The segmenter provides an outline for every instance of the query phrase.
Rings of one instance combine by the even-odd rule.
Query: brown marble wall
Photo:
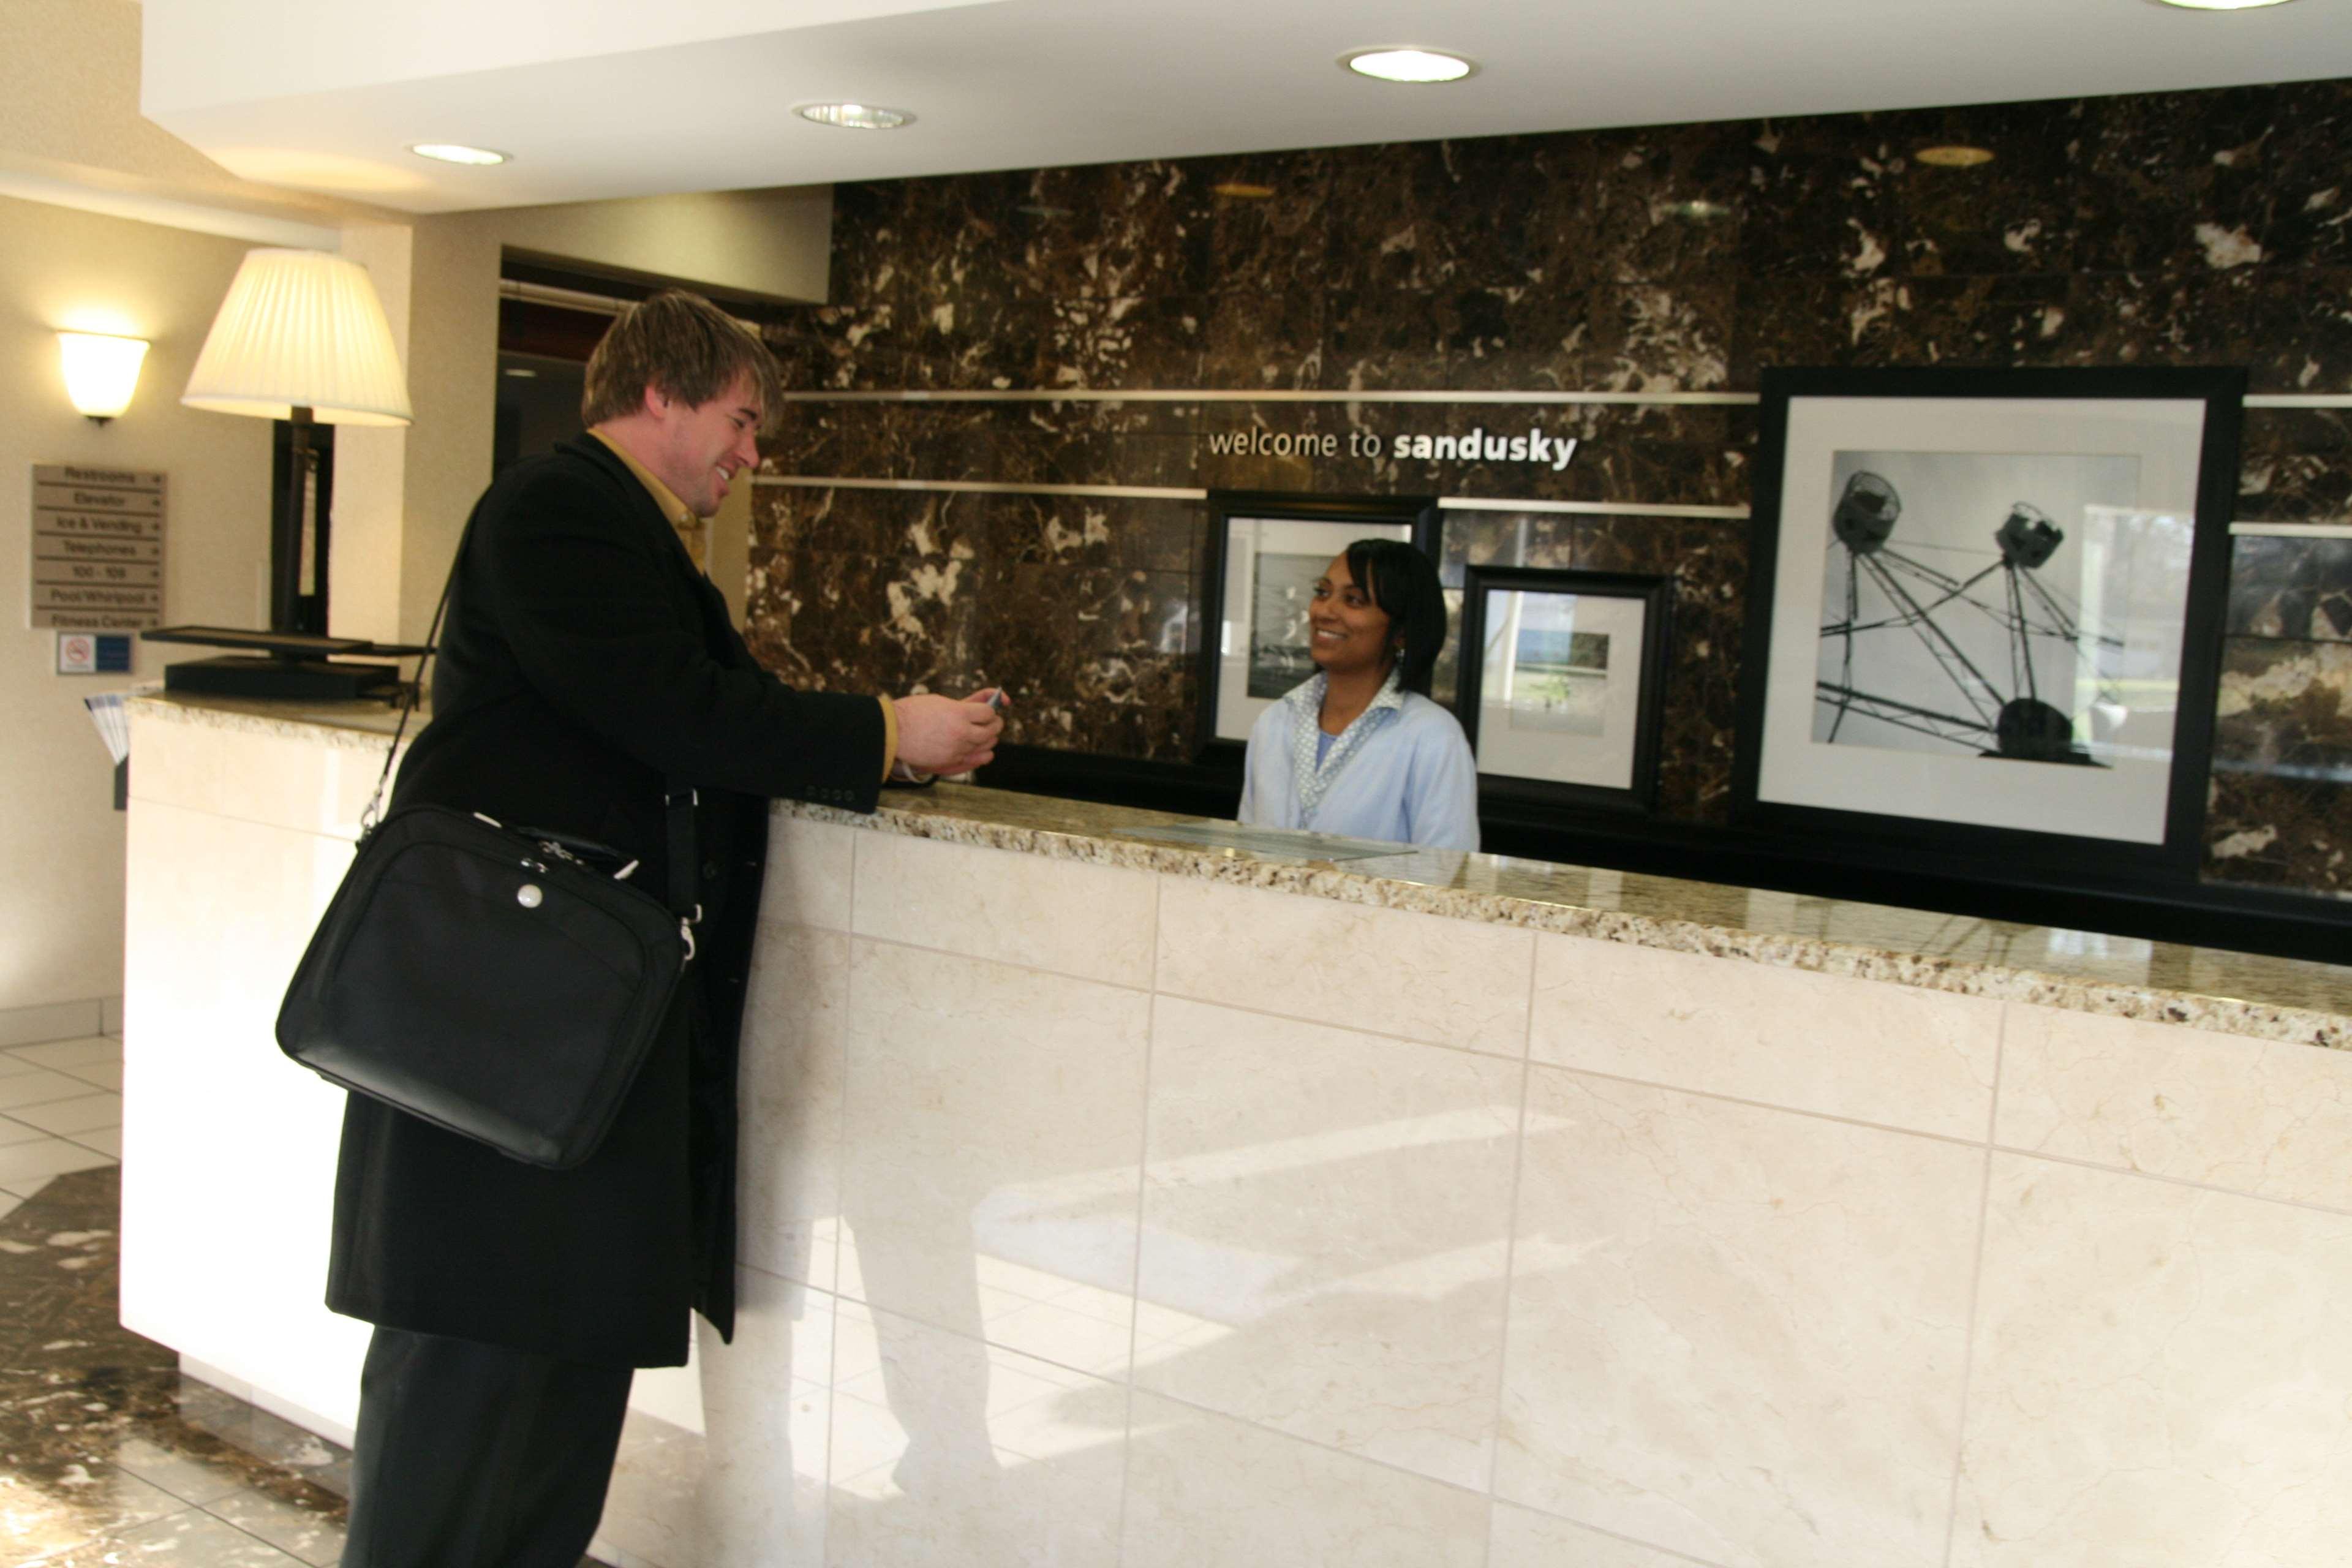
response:
[[[2236,544],[2208,820],[2209,873],[2228,879],[2352,895],[2352,540],[2241,536]]]
[[[1224,389],[1749,390],[1762,364],[2250,364],[2256,392],[2352,392],[2352,81],[2126,98],[1285,153],[864,184],[836,189],[833,300],[770,330],[791,384],[805,390]],[[1155,758],[1190,755],[1203,514],[1193,502],[800,489],[763,487],[751,596],[755,646],[782,670],[828,686],[1008,684],[1017,700],[1015,740]],[[1748,500],[1756,419],[1748,409],[1239,403],[795,404],[770,474],[1740,505]],[[1448,519],[1447,563],[1508,559],[1674,573],[1677,632],[1662,812],[1686,822],[1727,819],[1746,527],[1640,517],[1465,512]],[[2318,822],[2352,815],[2352,784],[2249,765],[2216,773],[2215,872],[2337,887],[2287,812]],[[2277,521],[2343,519],[2352,508],[2352,442],[2341,413],[2255,411],[2247,416],[2242,515]],[[1222,457],[1204,437],[1235,428],[1374,435],[1463,430],[1475,424],[1580,437],[1578,457],[1561,472],[1478,463]],[[1922,165],[1918,148],[1958,141],[1996,153],[1975,170]]]

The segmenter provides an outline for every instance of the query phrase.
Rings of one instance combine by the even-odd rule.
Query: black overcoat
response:
[[[667,889],[665,780],[694,786],[704,921],[680,1002],[602,1145],[580,1166],[558,1173],[530,1166],[355,1094],[346,1110],[335,1195],[328,1306],[383,1326],[491,1342],[571,1360],[643,1366],[683,1363],[692,1308],[732,1331],[737,1040],[764,864],[768,797],[783,795],[870,811],[878,795],[887,722],[874,697],[793,691],[760,668],[732,627],[723,597],[698,571],[645,487],[603,443],[585,436],[510,470],[478,502],[456,574],[434,676],[434,714],[401,767],[393,805],[431,802],[599,841],[644,862],[633,879],[659,895]]]

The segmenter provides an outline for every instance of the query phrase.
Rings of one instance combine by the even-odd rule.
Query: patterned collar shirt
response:
[[[1328,679],[1319,672],[1263,711],[1250,733],[1240,820],[1247,825],[1291,828],[1382,841],[1475,850],[1478,844],[1475,767],[1458,723],[1446,710],[1424,697],[1403,690],[1394,671],[1365,710],[1326,747],[1319,745],[1320,715]]]

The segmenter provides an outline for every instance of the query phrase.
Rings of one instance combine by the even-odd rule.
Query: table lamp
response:
[[[183,626],[149,634],[152,639],[261,648],[268,657],[213,659],[167,668],[169,686],[249,696],[344,697],[398,677],[395,668],[329,665],[326,654],[394,651],[359,640],[313,636],[299,626],[306,538],[317,535],[310,519],[312,426],[320,423],[402,427],[411,423],[411,408],[391,328],[364,267],[343,258],[313,249],[260,248],[247,251],[205,340],[181,402],[189,407],[287,421],[291,434],[285,492],[272,526],[270,626],[267,634]]]

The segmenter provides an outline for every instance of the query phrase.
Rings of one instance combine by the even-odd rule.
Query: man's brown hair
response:
[[[774,419],[782,403],[780,380],[773,359],[757,335],[701,296],[680,290],[667,290],[631,306],[615,320],[591,354],[585,373],[581,418],[588,427],[639,411],[648,385],[671,399],[697,407],[724,394],[740,375],[749,376],[765,424]]]

